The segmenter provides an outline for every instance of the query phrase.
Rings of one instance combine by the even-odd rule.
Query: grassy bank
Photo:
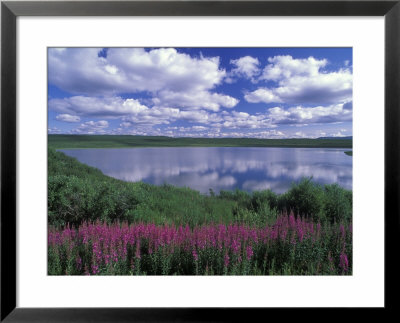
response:
[[[353,151],[345,151],[344,153],[349,156],[353,156]]]
[[[49,225],[63,226],[68,223],[76,226],[85,221],[90,222],[99,220],[111,223],[116,221],[132,223],[145,222],[143,223],[186,225],[192,226],[214,223],[240,223],[259,226],[274,222],[280,214],[286,210],[292,210],[297,214],[313,220],[330,223],[351,220],[352,214],[352,191],[346,190],[335,184],[322,186],[317,184],[307,177],[295,184],[284,194],[277,194],[270,190],[258,191],[251,193],[238,190],[234,191],[222,191],[218,194],[204,195],[189,188],[181,188],[166,184],[161,186],[152,185],[140,182],[132,183],[119,180],[106,176],[99,170],[80,163],[75,159],[53,149],[49,147],[48,156],[48,209]]]
[[[48,135],[48,146],[56,149],[79,148],[118,148],[141,147],[278,147],[303,148],[307,147],[312,148],[352,148],[352,139],[266,139],[244,138],[181,138],[146,136],[111,135]]]

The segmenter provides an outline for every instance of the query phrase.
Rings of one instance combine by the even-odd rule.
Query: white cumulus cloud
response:
[[[277,124],[298,124],[321,123],[330,123],[350,121],[352,120],[352,110],[346,109],[346,104],[335,104],[337,105],[323,106],[311,107],[307,107],[297,106],[286,109],[280,107],[276,107],[268,109],[267,115],[270,119],[272,123]]]
[[[160,48],[147,51],[143,48],[108,48],[107,57],[99,57],[100,48],[68,48],[61,51],[52,47],[49,51],[49,82],[70,93],[88,95],[113,95],[117,93],[128,93],[144,91],[153,92],[164,90],[179,92],[188,92],[210,90],[222,81],[226,74],[225,70],[219,68],[219,57],[202,57],[196,58],[184,53],[179,53],[175,48]]]
[[[306,59],[295,59],[290,56],[276,56],[268,59],[269,63],[264,69],[260,80],[276,82],[277,86],[261,87],[254,91],[245,94],[245,98],[248,102],[255,103],[263,102],[266,103],[278,103],[280,102],[292,104],[321,104],[323,105],[350,101],[352,97],[352,72],[348,69],[341,69],[328,72],[320,69],[327,66],[328,61],[324,59],[320,60],[310,57]]]
[[[62,112],[66,114],[70,114],[84,116],[93,116],[107,118],[115,118],[127,115],[140,113],[149,109],[147,106],[140,104],[139,100],[131,99],[127,99],[125,100],[119,97],[108,97],[104,98],[98,97],[74,96],[69,98],[57,99],[53,99],[49,100],[49,108],[55,111]]]
[[[261,72],[259,67],[260,63],[258,59],[251,56],[245,56],[238,59],[231,60],[230,63],[235,66],[230,72],[228,78],[225,80],[229,83],[234,82],[234,77],[243,77],[252,81],[252,82],[256,82],[255,76],[256,76]]]
[[[99,101],[106,101],[125,93],[143,93],[151,97],[154,105],[187,109],[203,109],[217,111],[222,107],[231,108],[237,105],[239,100],[233,97],[220,93],[215,93],[214,88],[220,84],[226,75],[226,71],[220,67],[220,57],[193,57],[187,54],[178,52],[175,48],[161,48],[149,50],[142,48],[108,48],[106,57],[99,56],[100,48],[67,48],[62,50],[58,48],[51,48],[48,55],[49,73],[49,83],[54,85],[63,90],[75,95],[66,102],[51,100],[51,108],[57,106],[58,110],[65,113],[72,113],[75,106],[87,103],[77,101],[89,101],[89,110],[95,113],[95,109],[91,104],[100,105],[104,109],[105,105],[110,107],[105,115],[112,114],[112,109],[116,108],[115,115],[125,114],[123,106],[118,102],[95,102],[92,98],[97,97]]]
[[[282,102],[281,98],[277,95],[275,94],[273,90],[270,90],[266,88],[260,88],[252,92],[246,93],[244,96],[246,101],[252,103],[257,103],[261,102],[268,103],[278,103]]]
[[[104,120],[99,120],[101,121],[89,121],[81,124],[79,127],[72,130],[72,133],[83,134],[102,134],[107,133],[105,129],[109,126],[108,122]]]
[[[207,91],[183,92],[162,91],[158,93],[157,97],[153,99],[153,102],[158,105],[171,106],[176,106],[181,108],[190,109],[205,109],[215,111],[219,111],[221,106],[227,108],[232,108],[238,104],[239,100],[230,96],[217,93],[211,93]]]
[[[65,114],[60,114],[56,116],[56,120],[66,122],[75,123],[80,121],[80,117],[75,115]]]

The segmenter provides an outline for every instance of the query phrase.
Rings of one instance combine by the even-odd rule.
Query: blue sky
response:
[[[218,137],[293,138],[339,137],[352,135],[352,48],[49,48],[48,53],[48,133],[158,135],[176,137]]]

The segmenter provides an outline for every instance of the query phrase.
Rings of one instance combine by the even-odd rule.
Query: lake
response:
[[[352,189],[352,158],[344,153],[347,149],[323,148],[275,148],[231,147],[165,147],[161,148],[129,148],[107,149],[65,149],[59,150],[83,163],[98,168],[106,175],[126,181],[134,182],[139,181],[159,185],[166,183],[182,187],[186,186],[204,193],[208,193],[210,188],[217,193],[221,190],[233,190],[237,188],[249,192],[257,190],[270,189],[277,193],[282,193],[288,190],[292,182],[297,181],[304,177],[313,176],[313,180],[321,184],[328,184],[337,183],[344,188]]]

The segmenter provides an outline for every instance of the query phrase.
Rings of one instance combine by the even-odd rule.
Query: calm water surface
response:
[[[81,162],[99,169],[105,174],[126,181],[141,181],[158,185],[167,183],[178,186],[186,186],[204,193],[208,193],[210,188],[215,191],[241,189],[249,192],[254,190],[271,189],[277,193],[288,191],[292,182],[300,180],[304,176],[313,176],[314,181],[323,184],[337,183],[346,189],[352,189],[352,158],[343,153],[349,149],[291,148],[262,148],[240,147],[169,147],[167,148],[140,148],[59,150],[66,154],[76,158]]]

